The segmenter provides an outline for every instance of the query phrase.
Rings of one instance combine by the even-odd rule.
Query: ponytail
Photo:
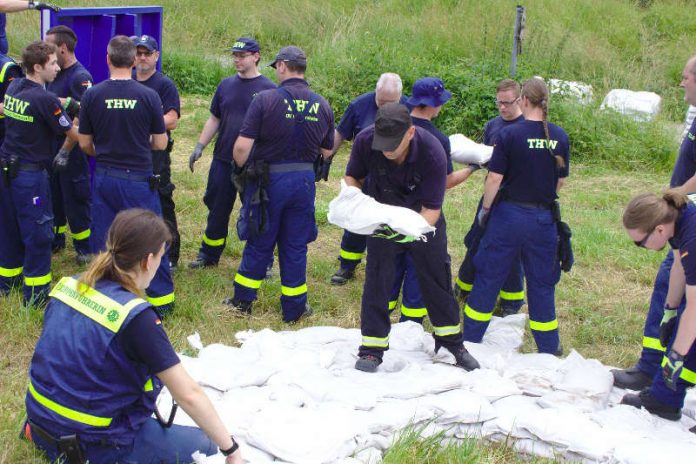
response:
[[[623,224],[626,229],[630,229],[639,230],[646,233],[652,231],[657,225],[670,223],[676,221],[680,211],[689,201],[687,196],[679,192],[675,189],[668,190],[660,197],[652,193],[646,193],[640,194],[634,197],[625,208],[623,216]]]
[[[548,124],[548,96],[541,100],[541,106],[543,113],[543,125],[545,136],[547,143],[546,145],[548,149],[551,156],[555,158],[556,166],[559,171],[565,168],[565,161],[562,156],[555,154],[550,147],[550,136]]]

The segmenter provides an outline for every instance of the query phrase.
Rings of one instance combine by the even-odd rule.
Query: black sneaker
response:
[[[651,385],[652,381],[652,377],[642,371],[635,366],[630,368],[621,370],[613,370],[611,371],[614,378],[614,384],[616,387],[638,391],[640,391]]]
[[[681,419],[681,408],[674,408],[663,403],[654,398],[650,393],[648,389],[644,389],[638,394],[625,394],[620,403],[639,408],[644,408],[650,413],[668,420],[677,421]]]
[[[333,285],[344,285],[350,280],[354,278],[355,270],[354,268],[340,268],[331,278],[330,283]]]
[[[376,372],[377,368],[382,362],[382,360],[376,356],[367,354],[360,356],[355,365],[355,369],[365,372],[372,373]]]
[[[314,312],[312,308],[309,304],[310,303],[306,303],[305,307],[305,311],[299,316],[295,319],[290,321],[284,321],[287,323],[295,323],[301,320],[302,319],[310,317]]]
[[[476,360],[468,351],[463,344],[455,348],[444,347],[455,357],[456,365],[468,371],[480,368],[480,364]],[[444,346],[438,341],[440,340],[435,339],[435,354]]]
[[[249,301],[237,300],[233,298],[226,298],[222,303],[226,305],[231,307],[230,309],[236,310],[244,314],[250,315],[252,311],[253,301]]]
[[[218,263],[216,262],[205,260],[204,258],[198,257],[196,259],[188,264],[189,269],[198,269],[208,267],[213,267],[218,265]]]

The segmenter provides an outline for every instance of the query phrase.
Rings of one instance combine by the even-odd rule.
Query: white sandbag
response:
[[[696,456],[696,444],[674,440],[643,439],[618,444],[614,451],[612,463],[621,464],[654,464],[658,463],[681,464],[693,464]]]
[[[381,451],[378,449],[373,447],[369,447],[359,451],[354,455],[354,459],[363,464],[381,464],[383,456]]]
[[[623,89],[613,89],[608,93],[600,107],[602,109],[611,109],[625,115],[629,116],[637,121],[649,121],[653,120],[660,110],[661,101],[661,97],[657,94],[653,92],[639,91],[634,91]]]
[[[268,464],[272,463],[276,464],[273,456],[252,446],[235,436],[235,441],[239,444],[242,455],[243,462],[250,464]],[[197,451],[192,456],[196,464],[225,464],[226,457],[221,453],[219,453],[209,456],[205,456],[204,454]]]
[[[496,412],[492,405],[484,396],[468,391],[461,389],[457,389],[434,395],[429,395],[412,400],[420,407],[429,409],[433,411],[435,416],[435,422],[439,424],[448,424],[457,423],[464,424],[485,422],[496,417]]]
[[[491,320],[488,328],[483,338],[482,343],[488,345],[503,348],[509,351],[516,351],[522,346],[527,316],[524,312],[502,318],[494,316]]]
[[[267,364],[266,359],[261,360],[257,353],[243,350],[238,348],[217,344],[212,344],[203,348],[195,360],[196,367],[191,372],[192,376],[200,383],[222,391],[226,391],[233,388],[263,385],[272,374],[278,371],[277,367]],[[222,370],[220,366],[226,366]]]
[[[525,417],[533,417],[542,409],[537,404],[535,398],[522,395],[515,395],[506,397],[492,403],[492,405],[497,415],[495,419],[485,422],[482,427],[482,435],[485,437],[493,437],[498,436],[520,438],[532,438],[533,436],[530,432],[520,427],[521,420]]]
[[[588,104],[592,102],[593,94],[593,89],[591,85],[580,82],[560,80],[561,79],[549,79],[548,84],[549,89],[552,95],[557,95],[572,99],[578,103],[584,104]]]
[[[549,459],[555,459],[563,452],[560,452],[551,444],[532,439],[517,439],[512,441],[512,448],[519,453],[530,456],[536,456]]]
[[[488,162],[492,155],[493,147],[475,142],[462,134],[457,133],[449,136],[451,148],[450,156],[453,161],[462,164],[473,164],[482,165]]]
[[[614,379],[609,369],[604,366],[597,360],[587,360],[573,349],[561,365],[559,371],[563,373],[563,377],[560,382],[553,386],[555,389],[577,395],[597,402],[597,409],[606,407],[610,393],[613,387]]]
[[[425,332],[422,325],[412,321],[407,321],[392,325],[389,336],[389,342],[390,350],[417,351],[424,351],[428,349],[432,342],[432,335]]]
[[[537,396],[542,396],[554,390],[554,385],[559,384],[563,377],[563,373],[558,371],[562,361],[551,354],[535,353],[528,354],[514,354],[510,357],[501,374],[505,377],[513,380],[524,393]]]
[[[435,230],[420,214],[408,208],[379,203],[373,198],[363,193],[359,188],[345,185],[345,180],[341,180],[341,190],[338,196],[329,203],[328,221],[333,224],[357,234],[364,235],[369,235],[384,224],[388,224],[392,229],[406,235],[414,236],[424,239],[424,235]]]
[[[497,370],[481,368],[470,372],[465,375],[462,384],[462,388],[473,393],[483,396],[489,401],[496,401],[502,398],[515,395],[521,395],[522,391],[517,386],[515,382],[500,375]]]

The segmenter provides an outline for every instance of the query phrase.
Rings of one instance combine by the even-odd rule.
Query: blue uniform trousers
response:
[[[317,229],[314,212],[315,190],[314,173],[310,170],[290,172],[271,172],[269,178],[267,212],[267,223],[264,231],[257,237],[249,238],[245,245],[241,263],[234,279],[234,298],[243,301],[254,301],[257,297],[257,292],[265,276],[268,264],[272,262],[274,249],[277,244],[281,283],[281,307],[285,322],[297,320],[304,312],[307,301],[306,268],[307,260],[307,244],[315,240],[317,236]]]
[[[543,353],[555,353],[559,348],[558,324],[555,312],[555,286],[560,278],[560,266],[557,256],[557,228],[550,210],[537,208],[530,208],[501,201],[491,212],[490,219],[474,260],[476,272],[473,289],[467,300],[464,312],[464,340],[480,343],[492,316],[496,298],[514,260],[521,256],[526,275],[529,317],[529,323],[539,351]]]
[[[427,309],[424,304],[412,258],[408,252],[397,257],[395,270],[396,274],[389,301],[389,311],[396,309],[398,299],[401,292],[402,298],[400,308],[400,322],[411,321],[422,323],[423,319],[427,314]]]
[[[138,432],[131,447],[117,447],[105,445],[82,443],[83,455],[88,462],[108,464],[114,463],[129,464],[155,463],[160,464],[175,464],[192,463],[191,455],[195,452],[199,451],[209,456],[217,453],[218,448],[200,428],[174,425],[169,428],[164,428],[154,419],[150,418],[142,426]],[[39,449],[45,452],[52,463],[57,460],[60,456],[56,446],[44,440],[40,434],[34,433],[31,439]]]
[[[45,170],[35,171],[22,171],[18,172],[17,177],[12,180],[9,188],[0,180],[0,294],[7,294],[12,286],[18,284],[23,273],[24,278],[23,293],[23,303],[40,305],[46,301],[51,280],[51,244],[53,236],[53,219],[48,175]]]
[[[339,255],[340,269],[354,270],[361,261],[365,253],[366,247],[366,235],[361,235],[353,233],[345,229],[341,241],[341,246]],[[363,183],[362,190],[363,193],[367,193],[369,178],[366,178]]]
[[[51,174],[52,199],[54,216],[54,233],[53,248],[61,248],[65,246],[66,223],[70,225],[71,235],[76,253],[82,255],[90,254],[89,238],[91,234],[91,193],[88,164],[85,154],[76,147],[70,154],[67,169],[61,172]]]
[[[390,322],[388,306],[391,288],[396,274],[398,260],[403,259],[406,254],[410,254],[433,329],[433,335],[438,343],[446,347],[457,348],[462,342],[460,309],[452,293],[450,258],[447,252],[447,238],[445,221],[442,217],[437,225],[436,234],[428,234],[428,242],[419,241],[406,244],[401,244],[379,238],[367,237],[367,256],[366,273],[361,308],[361,323],[362,343],[359,350],[359,355],[372,355],[382,358],[383,352],[388,349],[389,343]]]
[[[475,277],[474,258],[478,250],[479,243],[484,231],[478,224],[477,217],[482,205],[482,198],[479,202],[474,219],[469,231],[465,237],[465,244],[467,248],[464,260],[460,266],[457,278],[455,284],[466,294],[471,293]],[[500,304],[507,312],[518,311],[524,303],[524,276],[520,257],[511,262],[508,275],[499,293]]]
[[[142,179],[148,177],[151,173],[111,168],[98,168],[95,177],[95,186],[93,198],[91,248],[93,253],[98,253],[105,249],[108,230],[118,212],[131,208],[142,208],[150,210],[161,216],[161,211],[158,192],[151,189],[147,181]],[[173,282],[169,267],[169,261],[165,255],[162,260],[154,278],[146,291],[148,301],[162,313],[172,309],[175,299]]]
[[[206,190],[204,197],[204,202],[209,211],[206,228],[202,240],[198,256],[208,262],[217,263],[225,247],[228,231],[230,215],[233,209],[237,191],[231,179],[233,168],[232,162],[226,162],[214,158],[211,163]]]

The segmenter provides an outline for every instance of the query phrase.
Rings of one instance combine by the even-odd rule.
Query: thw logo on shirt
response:
[[[126,99],[104,99],[107,109],[134,109],[138,101],[133,99],[134,100]]]
[[[555,149],[559,141],[554,140],[540,139],[536,139],[528,138],[527,141],[530,149],[549,149],[547,148]]]
[[[3,104],[4,108],[4,116],[17,120],[32,123],[33,121],[33,116],[24,114],[29,106],[30,106],[30,102],[26,101],[7,95],[5,95]]]

